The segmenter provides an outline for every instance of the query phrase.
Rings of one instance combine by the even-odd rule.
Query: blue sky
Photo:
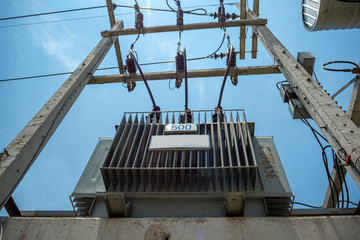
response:
[[[114,125],[119,123],[125,111],[150,111],[152,106],[144,85],[139,82],[134,92],[129,93],[120,83],[112,84],[87,86],[17,189],[12,195],[21,210],[71,210],[71,205],[68,197],[72,192],[88,160],[100,137],[111,137],[115,135]],[[288,104],[283,104],[275,84],[286,79],[281,74],[271,75],[239,77],[239,82],[236,87],[227,82],[225,89],[222,105],[225,109],[244,108],[248,121],[255,121],[255,136],[273,136],[283,165],[293,192],[297,201],[318,206],[322,204],[327,185],[327,180],[321,157],[321,150],[309,129],[299,120],[292,120],[288,110]],[[10,25],[60,20],[96,16],[107,16],[107,9],[94,10],[7,21],[0,21],[1,49],[0,61],[1,65],[0,79],[73,71],[101,39],[100,32],[109,28],[109,22],[107,17],[10,27]],[[336,60],[359,62],[360,44],[360,30],[352,30],[307,32],[302,25],[301,14],[301,1],[279,0],[275,1],[260,1],[260,17],[268,19],[268,26],[294,56],[300,51],[311,51],[316,58],[315,71],[321,83],[332,94],[355,76],[349,73],[335,73],[322,70],[321,65],[326,62]],[[53,77],[0,83],[0,149],[5,148],[61,85],[68,76]],[[0,6],[0,18],[44,12],[102,5],[107,1],[72,1],[21,0],[17,1],[1,1]],[[152,34],[141,36],[134,49],[138,54],[140,63],[171,60],[175,57],[178,36],[175,32],[164,34]],[[189,79],[189,109],[213,109],[216,105],[222,78]],[[183,32],[182,43],[187,46],[188,58],[207,56],[219,46],[223,35],[220,29]],[[169,91],[168,80],[149,83],[158,105],[164,110],[183,110],[184,100],[184,89]],[[150,26],[174,24],[176,21],[174,13],[144,12],[144,26]],[[258,59],[253,60],[248,52],[245,60],[237,61],[237,66],[273,65],[273,62],[264,48],[259,44]],[[225,60],[209,60],[188,62],[188,69],[205,69],[225,67]],[[125,28],[134,28],[133,9],[116,8],[117,20],[124,20]],[[173,63],[143,67],[144,72],[168,71],[176,69]],[[206,0],[192,1],[182,0],[182,6],[187,7],[217,4],[217,0]],[[337,97],[338,104],[346,111],[351,93],[351,87]],[[111,49],[100,67],[111,67],[116,66],[115,50]],[[165,1],[137,0],[140,6],[166,8]],[[119,38],[123,56],[127,54],[134,35]],[[360,200],[360,192],[349,177],[350,200],[357,202]],[[213,21],[211,17],[185,15],[184,23]],[[234,49],[239,50],[238,28],[228,29]],[[251,29],[249,29],[246,45],[247,52],[251,49]],[[96,72],[96,75],[117,74],[116,70]],[[133,0],[113,1],[125,5],[134,5]],[[228,12],[239,12],[235,6],[225,6]],[[204,7],[210,12],[215,12],[218,7]],[[227,52],[225,43],[220,52]]]

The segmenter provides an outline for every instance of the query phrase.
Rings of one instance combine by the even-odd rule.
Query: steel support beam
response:
[[[229,76],[240,75],[249,75],[268,74],[272,74],[281,73],[278,66],[268,65],[270,66],[262,66],[230,68],[229,72]],[[95,76],[90,80],[88,84],[100,84],[121,82],[138,81],[142,81],[140,74],[137,74],[133,76],[127,75],[115,75]],[[217,69],[191,70],[187,74],[187,78],[197,78],[214,77],[225,76],[226,68],[219,68]],[[144,74],[146,80],[164,80],[180,78],[184,78],[184,73],[176,73],[176,71],[170,71],[168,72],[158,72],[148,73]]]
[[[248,19],[247,20],[227,21],[225,22],[225,26],[228,27],[251,26],[259,26],[267,24],[267,19],[256,19],[252,20]],[[182,31],[193,30],[198,30],[209,29],[220,28],[221,24],[218,22],[209,22],[205,23],[200,23],[184,24]],[[144,34],[166,32],[179,31],[179,27],[176,25],[164,25],[166,26],[146,27],[140,32]],[[104,37],[115,36],[134,35],[139,33],[139,29],[133,28],[132,29],[114,30],[110,30],[104,31],[100,34]]]
[[[79,66],[70,76],[58,90],[7,147],[6,152],[1,155],[0,166],[0,210],[4,206],[17,186],[23,178],[52,135],[60,124],[67,113],[77,98],[85,87],[111,47],[116,37],[103,38],[98,44]],[[120,30],[123,26],[123,22],[117,22],[112,28],[112,30]]]
[[[253,26],[253,29],[262,43],[276,63],[278,64],[281,71],[292,87],[303,104],[338,156],[343,162],[349,154],[351,157],[351,164],[345,167],[350,174],[360,189],[360,177],[359,173],[360,167],[360,132],[358,128],[354,123],[339,107],[334,101],[307,72],[266,26]],[[253,12],[249,12],[249,18],[254,20],[258,18]]]
[[[114,42],[114,46],[117,60],[119,68],[119,72],[122,74],[124,73],[124,68],[122,60],[122,56],[120,48],[120,46],[118,38],[116,38]],[[106,0],[108,13],[109,15],[110,27],[113,27],[115,23],[115,16],[113,10],[113,5],[112,0]]]

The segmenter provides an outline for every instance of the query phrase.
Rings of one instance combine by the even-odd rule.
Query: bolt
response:
[[[10,156],[7,150],[6,149],[5,147],[4,150],[4,151],[7,156]]]

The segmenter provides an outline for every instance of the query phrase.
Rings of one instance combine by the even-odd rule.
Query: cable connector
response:
[[[154,119],[154,116],[157,123],[159,123],[160,118],[161,114],[161,110],[159,106],[155,106],[154,108],[153,106],[152,112],[146,117],[149,119],[150,123],[153,123]]]
[[[215,108],[215,112],[212,116],[212,117],[213,122],[223,122],[224,119],[224,115],[222,111],[222,107],[220,106],[216,106]]]
[[[192,114],[190,110],[191,109],[186,109],[183,114],[180,115],[180,122],[183,123],[192,123]]]
[[[136,82],[127,82],[126,86],[127,85],[128,92],[132,92],[135,88],[136,86]]]

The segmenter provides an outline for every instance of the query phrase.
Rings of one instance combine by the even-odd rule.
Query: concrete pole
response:
[[[253,26],[253,29],[262,43],[276,63],[278,64],[281,71],[290,84],[310,115],[324,135],[343,164],[348,157],[351,163],[345,167],[358,187],[360,188],[360,132],[358,128],[354,123],[340,108],[334,101],[322,88],[281,43],[271,31],[265,26]],[[258,17],[253,12],[249,12],[249,19],[255,20]]]
[[[82,91],[85,87],[111,47],[116,37],[104,37],[79,66],[34,117],[15,138],[5,149],[1,155],[0,164],[0,209],[2,209],[39,154],[62,121],[65,116]],[[123,28],[123,22],[117,22],[112,28],[112,30],[119,30]]]

